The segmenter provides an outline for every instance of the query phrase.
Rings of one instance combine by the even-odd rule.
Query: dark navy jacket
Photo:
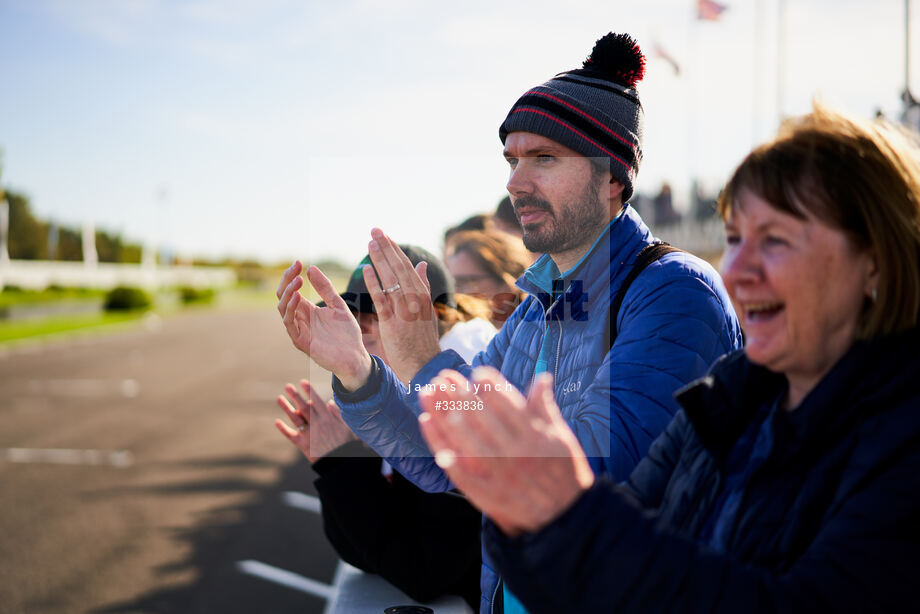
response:
[[[648,266],[630,287],[618,312],[616,341],[610,348],[607,333],[609,306],[642,249],[655,240],[635,211],[629,205],[601,234],[593,250],[557,285],[562,292],[554,298],[532,283],[527,273],[517,285],[531,295],[517,308],[487,348],[474,359],[473,365],[493,365],[519,390],[526,391],[533,380],[536,361],[547,330],[550,351],[547,370],[555,375],[555,398],[565,419],[590,457],[594,471],[611,475],[616,480],[625,479],[678,410],[672,392],[703,375],[717,357],[740,346],[740,327],[718,274],[705,262],[685,252],[670,253]],[[406,477],[428,492],[451,489],[450,481],[433,460],[418,429],[418,391],[443,369],[454,369],[468,376],[471,369],[454,351],[440,353],[420,370],[407,389],[381,361],[377,361],[374,380],[358,393],[346,394],[333,382],[342,416],[355,433]],[[482,609],[488,612],[498,579],[484,562]],[[543,256],[533,267],[544,266],[550,256]]]
[[[698,544],[696,538],[707,522],[723,481],[722,463],[759,408],[774,401],[785,388],[785,378],[749,363],[741,351],[718,362],[709,376],[680,393],[681,410],[624,485],[600,480],[561,516],[537,534],[507,540],[491,522],[486,525],[483,541],[509,586],[531,612],[838,612],[919,611],[920,543],[920,330],[897,336],[855,344],[793,412],[776,411],[771,422],[775,440],[768,458],[748,480],[737,512],[727,528],[724,553]]]

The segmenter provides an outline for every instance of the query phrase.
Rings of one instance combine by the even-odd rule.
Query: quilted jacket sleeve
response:
[[[625,480],[648,450],[651,443],[667,426],[679,408],[672,394],[679,388],[705,374],[716,358],[740,345],[740,331],[732,318],[725,316],[734,312],[720,284],[703,274],[689,276],[685,268],[694,265],[683,260],[683,254],[672,254],[651,265],[638,277],[628,291],[618,316],[616,340],[589,389],[581,406],[568,420],[595,469],[610,474],[615,481]]]
[[[448,350],[437,355],[422,368],[407,388],[378,357],[374,358],[380,368],[378,386],[370,385],[370,395],[358,400],[344,398],[337,393],[336,400],[345,421],[357,436],[391,464],[402,475],[426,492],[441,492],[451,489],[452,485],[446,475],[435,463],[418,427],[418,417],[421,412],[417,394],[443,369],[453,369],[468,377],[472,368],[454,351]],[[521,311],[521,305],[490,343],[488,347],[474,358],[473,366],[488,365],[499,367],[515,323],[514,319]]]

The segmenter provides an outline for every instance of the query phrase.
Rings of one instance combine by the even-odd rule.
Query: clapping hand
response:
[[[551,376],[543,373],[537,377],[529,396],[525,398],[493,368],[481,367],[474,370],[470,383],[455,371],[444,371],[430,383],[434,386],[419,395],[425,413],[419,418],[421,430],[438,463],[462,492],[509,536],[540,529],[567,509],[594,481],[593,473],[575,436],[561,415],[553,397]]]
[[[321,367],[333,372],[348,390],[355,390],[365,383],[371,371],[371,358],[363,347],[360,327],[344,301],[336,292],[332,284],[319,268],[310,266],[306,276],[326,306],[318,307],[302,296],[299,291],[304,284],[300,274],[303,265],[297,260],[284,273],[276,293],[279,301],[277,306],[286,330],[294,345],[310,357]]]
[[[283,395],[277,396],[277,403],[286,414],[294,428],[279,419],[275,422],[276,428],[303,453],[306,458],[312,463],[344,444],[358,439],[342,419],[339,409],[333,401],[326,402],[318,394],[308,380],[301,380],[300,384],[303,396],[293,384],[287,384],[284,389],[291,401]]]
[[[395,242],[376,227],[372,232],[373,239],[369,245],[369,255],[374,266],[364,266],[364,279],[378,315],[381,340],[390,366],[401,381],[409,382],[428,361],[440,352],[436,312],[430,296],[430,286],[427,279],[427,263],[421,261],[416,268]]]

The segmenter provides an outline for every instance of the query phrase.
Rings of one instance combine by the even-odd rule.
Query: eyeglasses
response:
[[[476,275],[459,275],[454,277],[457,291],[464,294],[470,294],[487,290],[497,290],[499,286],[503,286],[502,282],[495,279],[492,275],[486,274],[480,274]]]

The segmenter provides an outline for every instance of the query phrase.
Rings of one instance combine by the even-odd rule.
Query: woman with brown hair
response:
[[[515,286],[515,282],[531,264],[531,258],[520,239],[500,230],[480,230],[459,231],[450,235],[445,246],[445,262],[456,283],[458,292],[486,298],[490,302],[492,310],[491,322],[499,328],[523,299],[524,293]]]

